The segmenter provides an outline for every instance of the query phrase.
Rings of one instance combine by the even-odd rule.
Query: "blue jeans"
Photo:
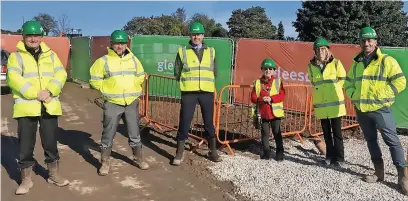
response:
[[[370,112],[362,112],[356,109],[357,114],[357,118],[366,140],[367,144],[373,163],[377,163],[382,161],[382,155],[381,150],[378,143],[377,127],[380,131],[383,139],[386,144],[389,148],[393,162],[395,166],[405,167],[406,165],[405,154],[402,146],[398,136],[397,137],[396,125],[390,108],[382,108],[378,110]]]

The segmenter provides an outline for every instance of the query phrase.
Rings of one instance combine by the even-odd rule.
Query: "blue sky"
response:
[[[21,2],[1,1],[1,28],[15,31],[21,27],[23,20],[29,20],[41,12],[47,13],[53,16],[57,19],[64,13],[69,16],[71,28],[81,28],[84,35],[101,36],[109,35],[113,30],[122,28],[132,17],[141,16],[155,16],[163,14],[170,14],[180,7],[185,7],[188,17],[197,12],[206,14],[213,18],[220,23],[227,27],[226,23],[231,15],[232,10],[237,9],[245,9],[254,6],[260,6],[265,8],[268,16],[274,25],[278,25],[279,21],[283,22],[286,36],[298,36],[291,24],[296,18],[296,10],[301,7],[301,1],[271,1],[267,2],[263,1],[259,2],[253,1],[241,2],[243,1],[233,2],[229,1],[219,2],[211,2],[207,1],[201,2],[173,2],[169,1],[159,2],[155,1],[149,2],[108,2],[104,1],[100,2],[80,2],[76,1],[70,2]],[[405,1],[404,11],[408,13],[408,3]]]

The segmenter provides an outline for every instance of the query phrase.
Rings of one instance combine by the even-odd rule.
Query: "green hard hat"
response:
[[[366,27],[362,28],[359,34],[359,39],[377,39],[377,35],[374,29],[373,28],[368,26],[369,27]]]
[[[124,31],[120,30],[116,30],[111,34],[110,41],[120,43],[128,43],[128,36]]]
[[[28,21],[24,23],[22,27],[22,33],[26,35],[43,35],[44,33],[44,31],[40,23],[41,22],[35,21]]]
[[[201,23],[197,22],[195,22],[191,24],[189,28],[190,33],[195,34],[204,34],[205,32],[204,27]]]
[[[325,38],[321,37],[319,38],[314,42],[313,46],[315,49],[320,47],[324,47],[322,46],[329,48],[330,48],[329,42],[325,39]]]
[[[261,65],[261,69],[270,68],[276,69],[276,65],[274,61],[272,59],[268,58],[264,60],[263,61]]]

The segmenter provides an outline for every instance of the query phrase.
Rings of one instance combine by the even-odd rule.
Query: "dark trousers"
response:
[[[214,110],[214,94],[209,92],[182,92],[181,97],[181,106],[179,128],[177,138],[178,141],[185,140],[188,138],[188,135],[190,128],[191,123],[195,110],[196,105],[198,101],[201,108],[202,118],[203,116],[204,126],[205,132],[209,138],[215,138],[215,130],[213,122]]]
[[[336,117],[338,118],[322,119],[321,120],[321,124],[323,131],[325,141],[326,145],[326,157],[327,159],[331,159],[333,161],[338,161],[343,162],[344,160],[344,149],[343,138],[341,128],[341,117]]]
[[[270,152],[269,140],[270,130],[271,129],[272,129],[272,133],[274,136],[275,141],[276,145],[276,153],[282,153],[284,152],[283,143],[283,138],[281,132],[280,123],[281,125],[281,119],[277,119],[269,120],[262,119],[261,129],[262,141],[264,151]]]
[[[19,150],[19,168],[26,168],[31,166],[35,164],[36,160],[34,158],[33,153],[36,142],[36,137],[38,122],[40,123],[40,129],[39,127],[40,136],[45,157],[45,163],[50,163],[60,159],[57,147],[57,141],[55,136],[58,126],[58,116],[52,116],[45,112],[43,112],[43,115],[38,117],[24,117],[18,118],[18,124]]]

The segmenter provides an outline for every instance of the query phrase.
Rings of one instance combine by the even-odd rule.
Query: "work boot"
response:
[[[173,160],[172,165],[179,166],[183,160],[184,158],[184,150],[185,142],[184,140],[181,140],[177,141],[177,147],[176,154]]]
[[[47,180],[48,182],[56,185],[60,187],[61,187],[65,186],[69,184],[69,181],[59,175],[58,171],[59,167],[59,163],[57,159],[56,161],[49,163],[47,163],[47,167],[49,172],[49,176]]]
[[[276,161],[281,162],[279,161],[283,161],[284,154],[284,150],[283,145],[282,147],[278,147],[276,151]]]
[[[216,162],[220,162],[222,161],[219,155],[218,154],[216,147],[216,139],[215,137],[213,138],[209,138],[208,143],[208,147],[210,150],[208,154],[209,157],[211,161]]]
[[[110,157],[112,148],[108,147],[110,148],[101,148],[101,164],[102,164],[98,172],[98,173],[100,176],[104,176],[108,175],[110,168]]]
[[[32,166],[22,169],[21,170],[21,177],[22,181],[18,188],[17,189],[15,193],[17,195],[22,195],[28,193],[30,188],[33,186],[33,183],[31,179],[32,171]]]
[[[261,158],[262,159],[269,160],[271,157],[271,152],[270,148],[268,149],[264,149],[263,154]]]
[[[408,195],[408,167],[403,167],[397,166],[398,178],[398,183],[401,189],[401,191],[404,195]]]
[[[136,166],[140,169],[145,170],[149,168],[149,166],[145,161],[143,157],[142,149],[142,145],[137,145],[139,146],[132,147],[133,155],[133,160]]]
[[[363,178],[364,181],[370,183],[374,183],[380,181],[384,181],[384,165],[383,161],[379,162],[373,162],[375,171],[376,172],[372,175],[368,175]]]

